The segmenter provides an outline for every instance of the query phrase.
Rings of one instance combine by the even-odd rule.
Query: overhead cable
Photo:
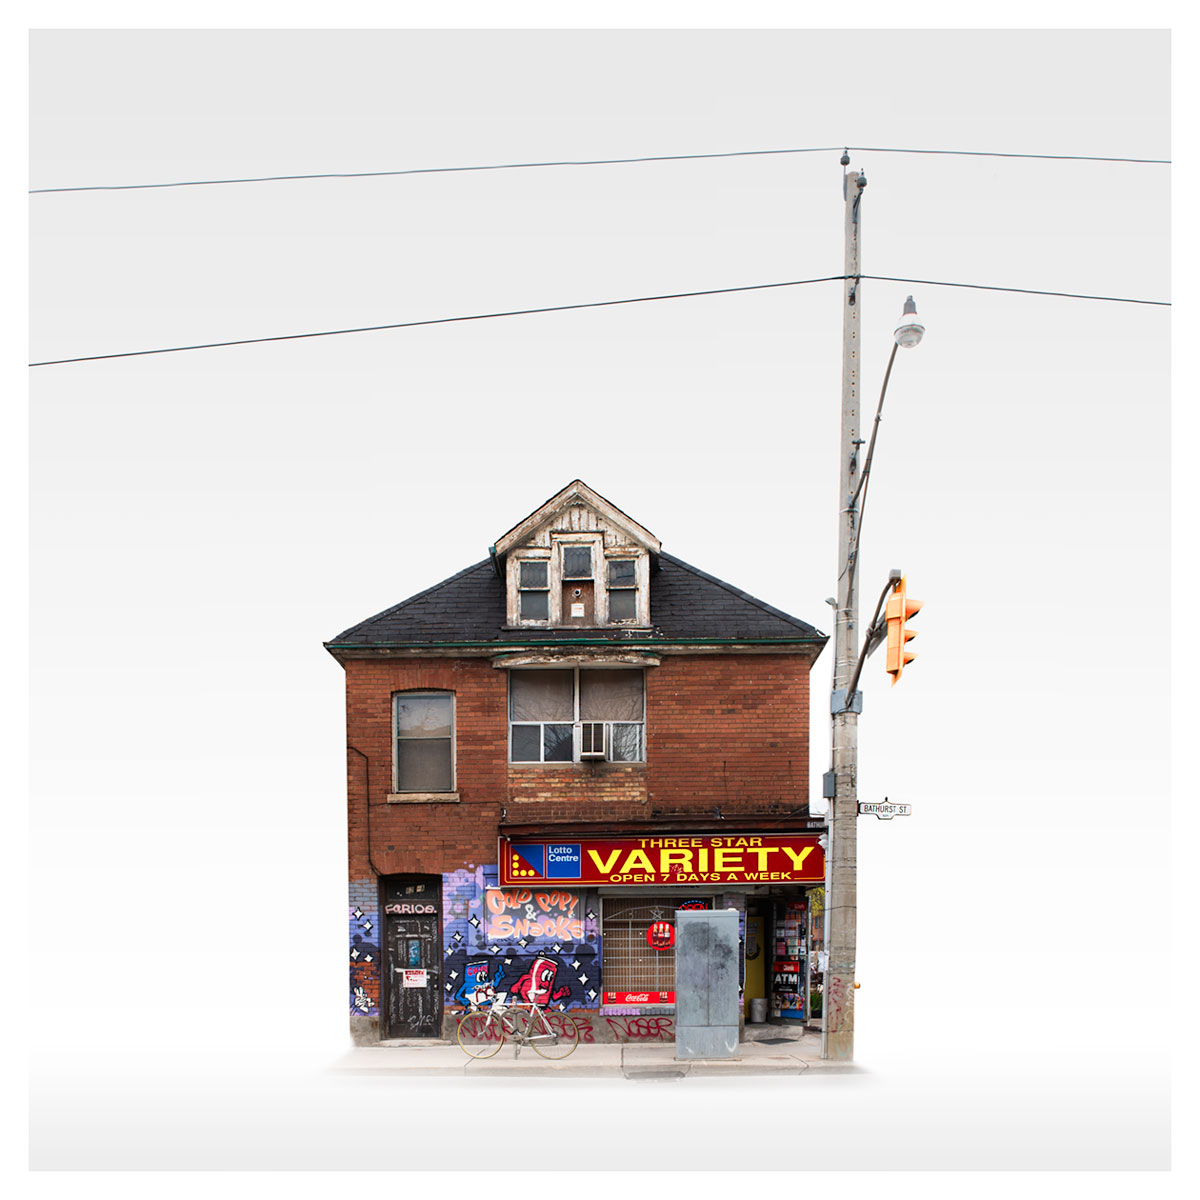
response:
[[[165,347],[152,349],[31,362],[28,366],[35,367],[163,354],[187,351],[362,333],[526,315],[643,303],[674,299],[793,287],[808,284],[844,280],[847,276],[830,276],[810,279],[653,295],[594,302],[589,302],[418,320],[385,324]],[[1076,293],[869,275],[858,275],[857,279],[865,279],[1027,294],[1170,307],[1170,302]]]
[[[640,303],[690,297],[789,287],[835,280],[842,276],[832,276],[818,279],[798,280],[678,293],[644,296],[606,301],[581,303],[438,318],[351,328],[338,329],[180,346],[34,362],[27,365],[32,367],[170,353],[193,350],[371,332],[506,317]]]
[[[1020,288],[994,285],[986,285],[871,275],[863,274],[857,278],[873,280],[909,283],[930,286],[948,287],[1039,295],[1157,306],[1171,306],[1171,302],[1102,295]]]
[[[68,186],[30,189],[28,194],[156,189],[307,180],[369,178],[410,175],[564,167],[576,167],[829,152],[844,149],[859,152],[989,157],[1163,165],[1170,165],[1171,160],[1146,158],[1053,154],[848,146],[844,147],[826,146],[670,155],[660,155],[584,160],[561,160],[417,168],[362,172],[338,172],[192,180],[146,183]]]

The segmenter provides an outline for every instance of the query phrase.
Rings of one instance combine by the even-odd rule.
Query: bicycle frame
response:
[[[505,1039],[512,1040],[515,1058],[524,1046],[531,1046],[545,1057],[558,1058],[570,1053],[578,1043],[578,1031],[568,1014],[562,1014],[563,1031],[556,1030],[548,1018],[547,1010],[536,1002],[508,1004],[504,993],[491,993],[483,1003],[478,995],[474,995],[468,1000],[469,1008],[462,1021],[478,1016],[484,1016],[484,1030],[497,1029],[501,1045]],[[561,1042],[563,1053],[548,1053],[551,1047],[558,1049]]]

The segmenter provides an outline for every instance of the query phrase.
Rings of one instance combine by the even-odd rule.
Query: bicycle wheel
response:
[[[564,1012],[546,1012],[534,1010],[526,1027],[525,1040],[541,1055],[549,1059],[561,1059],[571,1054],[579,1043],[579,1031],[573,1019]]]
[[[488,1014],[483,1012],[469,1013],[460,1021],[457,1032],[457,1039],[462,1049],[472,1058],[487,1058],[496,1054],[502,1046],[504,1039],[504,1030],[498,1021],[489,1021]]]

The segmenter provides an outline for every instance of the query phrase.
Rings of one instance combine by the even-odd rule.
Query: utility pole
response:
[[[837,1060],[853,1059],[856,929],[857,717],[861,709],[860,693],[847,693],[858,659],[857,506],[854,501],[860,474],[860,341],[861,299],[859,288],[862,194],[867,182],[863,173],[844,173],[844,240],[843,356],[838,511],[838,579],[836,596],[835,657],[831,708],[833,794],[830,798],[826,906],[826,941],[827,963],[823,995],[822,1057]],[[842,166],[848,166],[848,156],[843,154]]]

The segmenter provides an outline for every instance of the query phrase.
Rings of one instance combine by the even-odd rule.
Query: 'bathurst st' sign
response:
[[[763,834],[759,835],[658,835],[632,838],[565,840],[512,840],[500,837],[498,855],[500,883],[506,885],[553,883],[665,885],[706,883],[823,882],[825,870],[824,853],[815,835]]]

